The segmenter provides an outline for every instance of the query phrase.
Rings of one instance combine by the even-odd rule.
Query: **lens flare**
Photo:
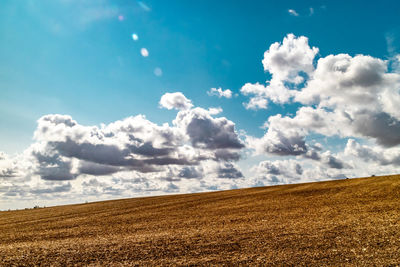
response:
[[[154,74],[158,77],[162,76],[163,73],[161,68],[157,67],[154,69]]]
[[[147,49],[146,48],[142,48],[140,51],[141,55],[144,57],[148,57],[149,55],[149,53]]]
[[[135,41],[137,41],[139,38],[137,34],[135,33],[133,34],[132,35],[132,39]]]

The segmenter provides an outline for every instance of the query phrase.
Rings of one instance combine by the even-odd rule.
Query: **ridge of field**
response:
[[[400,264],[400,175],[385,176],[243,189],[204,193],[126,199],[25,210],[0,212],[0,265],[30,266],[35,265],[63,266],[68,265],[104,265],[108,266],[149,265],[303,265],[311,266],[366,265],[393,266]]]

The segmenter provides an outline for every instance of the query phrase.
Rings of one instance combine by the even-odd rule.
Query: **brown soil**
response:
[[[134,265],[268,265],[341,266],[346,265],[369,266],[394,266],[400,264],[400,175],[341,180],[324,182],[244,189],[206,193],[127,199],[84,204],[25,210],[0,212],[0,265],[51,265],[55,266],[76,265],[104,265],[111,266]]]

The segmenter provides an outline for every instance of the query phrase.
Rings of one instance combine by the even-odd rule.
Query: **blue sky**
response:
[[[285,154],[273,152],[266,143],[272,135],[260,142],[268,130],[261,127],[272,116],[279,114],[293,118],[299,109],[306,106],[315,108],[319,105],[326,111],[334,111],[343,102],[326,105],[290,100],[274,101],[269,94],[262,98],[269,103],[265,108],[246,108],[246,104],[252,99],[253,93],[245,94],[241,89],[246,84],[264,83],[272,79],[272,70],[262,65],[264,54],[274,42],[283,43],[288,34],[294,34],[293,46],[297,46],[300,35],[308,38],[308,46],[320,49],[311,59],[314,69],[318,70],[317,61],[330,55],[347,54],[353,59],[360,54],[384,61],[388,69],[378,74],[398,74],[398,55],[400,47],[400,26],[399,22],[400,8],[398,1],[156,1],[85,1],[69,0],[17,1],[5,0],[0,3],[0,116],[0,151],[4,152],[4,158],[16,158],[28,153],[29,147],[40,139],[33,139],[34,132],[38,130],[38,119],[49,114],[70,115],[79,125],[99,127],[143,113],[147,120],[159,125],[172,122],[182,110],[172,105],[170,110],[158,102],[165,93],[181,92],[193,105],[204,109],[221,107],[220,114],[211,114],[212,118],[225,117],[235,125],[235,131],[242,142],[241,159],[223,164],[238,164],[245,177],[257,172],[264,160],[287,166],[298,160],[312,168],[313,162],[298,158],[301,153]],[[308,125],[299,127],[308,132],[300,136],[306,141],[308,152],[313,143],[319,143],[324,147],[319,150],[327,155],[318,157],[328,162],[328,155],[339,161],[345,147],[349,147],[342,159],[351,156],[349,138],[361,145],[368,145],[378,154],[385,148],[393,149],[386,162],[376,163],[376,172],[392,172],[396,171],[397,140],[382,146],[384,138],[398,135],[397,128],[388,128],[389,133],[376,133],[358,128],[333,135]],[[55,188],[69,184],[73,191],[84,199],[86,195],[76,193],[83,183],[97,179],[116,179],[112,176],[83,178],[79,175],[73,178],[46,180],[45,188]],[[397,111],[389,108],[396,103],[380,103],[379,109],[370,117],[380,121],[386,114],[397,122]],[[335,174],[329,174],[319,178],[365,175],[358,170],[369,160]],[[287,178],[267,178],[271,182],[238,183],[228,186],[235,187],[300,181],[281,174]],[[210,188],[225,189],[225,186],[191,187],[184,180],[181,187],[171,180],[169,186],[173,185],[179,188],[178,192],[201,191]],[[382,91],[382,98],[393,92],[392,101],[397,101],[398,89],[397,78],[388,86],[389,75],[384,83],[389,89]],[[32,175],[23,175],[25,180],[17,185],[42,186],[40,178],[31,178],[40,173],[34,170]],[[233,97],[227,98],[208,94],[211,88],[231,89]],[[308,72],[297,68],[298,73],[306,73],[306,79],[302,85],[305,89],[312,79],[315,70]],[[3,177],[4,192],[17,183]],[[361,113],[361,107],[357,111],[342,109],[353,117]],[[53,203],[61,203],[59,194],[52,198],[46,195],[46,199],[59,199]],[[145,58],[140,52],[143,47],[150,54]],[[286,87],[292,77],[282,78]],[[9,198],[8,202],[17,207],[16,200]],[[370,93],[379,98],[378,88]],[[261,153],[254,147],[266,147]],[[138,40],[132,40],[132,34],[137,34]],[[111,198],[99,191],[102,198]],[[169,190],[154,190],[163,193]],[[191,139],[192,146],[198,146]],[[284,75],[276,72],[276,77]]]
[[[308,36],[311,44],[319,47],[322,55],[333,53],[365,54],[382,58],[389,57],[386,36],[393,36],[395,46],[399,44],[398,36],[399,28],[398,17],[400,9],[396,1],[371,2],[359,1],[344,2],[340,1],[280,1],[233,1],[228,4],[222,1],[201,1],[194,3],[190,1],[149,1],[145,3],[152,11],[144,11],[136,1],[80,1],[10,1],[2,1],[0,31],[2,38],[0,53],[2,74],[1,85],[1,140],[0,149],[9,153],[19,152],[29,145],[38,117],[51,113],[69,114],[82,123],[97,124],[112,121],[136,114],[145,114],[154,121],[159,123],[170,121],[175,115],[162,112],[157,108],[159,98],[165,92],[180,91],[201,106],[222,106],[226,116],[234,119],[242,129],[259,136],[262,132],[258,128],[269,114],[285,111],[278,107],[260,113],[241,109],[242,96],[228,101],[208,97],[206,91],[213,87],[228,88],[237,93],[245,82],[264,82],[267,77],[261,66],[262,55],[271,43],[279,41],[288,33]],[[151,55],[144,59],[139,52],[142,47],[147,47]],[[153,72],[157,66],[163,70],[163,77],[156,77]],[[295,9],[301,16],[290,16],[288,9]],[[131,38],[131,33],[137,33],[140,39],[135,43]],[[118,15],[124,15],[124,21],[118,21]],[[314,8],[314,14],[310,16],[310,8]]]

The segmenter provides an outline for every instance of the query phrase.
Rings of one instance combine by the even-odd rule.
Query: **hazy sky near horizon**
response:
[[[68,0],[18,1],[5,0],[0,3],[0,199],[0,209],[24,207],[32,204],[49,205],[94,200],[171,193],[182,193],[361,176],[365,175],[397,173],[400,165],[400,22],[400,2],[394,1],[145,1]]]

